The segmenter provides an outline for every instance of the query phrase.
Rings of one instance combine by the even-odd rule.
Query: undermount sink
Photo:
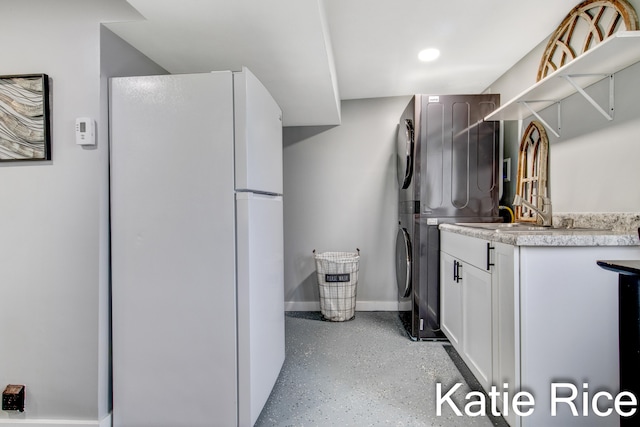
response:
[[[579,227],[547,226],[525,223],[458,223],[458,225],[504,233],[524,233],[547,234],[562,232],[585,232],[610,231],[610,229],[599,228]]]

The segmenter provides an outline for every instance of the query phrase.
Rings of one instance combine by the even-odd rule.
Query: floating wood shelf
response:
[[[611,120],[613,110],[613,74],[640,61],[640,31],[619,31],[599,44],[544,78],[484,118],[488,121],[505,120],[521,120],[533,115],[539,118],[538,112],[577,92],[581,93],[593,106]],[[607,77],[611,80],[611,86],[609,113],[602,108],[585,93],[582,89]]]

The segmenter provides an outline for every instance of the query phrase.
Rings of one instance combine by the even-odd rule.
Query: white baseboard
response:
[[[13,418],[7,419],[0,419],[0,426],[5,427],[55,427],[65,426],[72,427],[112,427],[111,413],[100,421],[98,420],[66,420],[26,419]]]
[[[398,311],[398,301],[356,301],[356,311]],[[285,303],[285,311],[320,311],[320,306],[319,301],[289,301]]]

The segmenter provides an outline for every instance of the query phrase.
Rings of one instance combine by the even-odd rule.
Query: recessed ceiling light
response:
[[[427,62],[432,61],[439,57],[440,53],[439,49],[433,48],[429,48],[423,50],[419,52],[418,57],[420,61]]]

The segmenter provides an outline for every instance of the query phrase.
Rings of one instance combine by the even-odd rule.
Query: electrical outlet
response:
[[[22,412],[24,411],[25,393],[25,385],[7,385],[3,393],[2,398],[2,411],[17,411]]]
[[[510,182],[511,172],[511,158],[506,158],[504,159],[503,160],[503,181],[506,182]]]

